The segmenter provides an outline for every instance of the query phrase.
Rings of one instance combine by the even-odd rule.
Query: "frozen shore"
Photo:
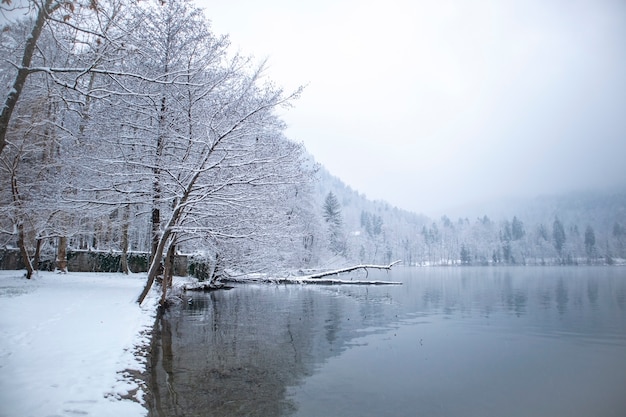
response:
[[[145,358],[137,352],[150,343],[150,333],[156,314],[157,295],[154,290],[141,307],[135,301],[145,282],[145,274],[74,273],[64,274],[40,272],[31,280],[23,279],[23,271],[0,271],[0,417],[25,416],[145,416],[147,412],[143,405],[143,390],[139,381],[134,379],[129,371],[145,371]]]

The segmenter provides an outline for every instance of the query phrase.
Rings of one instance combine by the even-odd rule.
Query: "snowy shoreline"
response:
[[[140,306],[135,301],[145,282],[146,274],[82,273],[57,274],[49,272],[40,272],[31,280],[25,280],[23,271],[0,271],[0,417],[18,416],[70,416],[81,415],[104,416],[145,416],[144,398],[145,392],[140,375],[145,374],[152,329],[157,312],[158,294],[153,290],[146,301]]]

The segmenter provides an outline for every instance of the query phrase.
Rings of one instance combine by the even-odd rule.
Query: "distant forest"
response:
[[[611,264],[623,263],[626,258],[626,190],[574,192],[560,195],[544,196],[517,202],[509,207],[484,207],[484,215],[469,218],[464,216],[453,218],[446,215],[433,219],[402,210],[380,201],[370,201],[362,195],[346,186],[338,179],[325,172],[320,175],[318,194],[331,193],[341,202],[346,243],[345,254],[360,262],[387,262],[398,259],[406,265],[542,265]]]

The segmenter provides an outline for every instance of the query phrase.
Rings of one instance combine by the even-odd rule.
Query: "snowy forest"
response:
[[[441,265],[551,265],[623,264],[626,258],[626,191],[621,189],[572,192],[517,200],[496,205],[490,203],[466,210],[484,214],[469,216],[443,215],[435,219],[405,211],[381,201],[371,201],[322,169],[318,191],[319,200],[324,192],[334,194],[340,202],[340,209],[344,214],[343,229],[346,251],[351,258],[357,261],[387,263],[393,260],[402,260],[404,265],[428,266]]]
[[[285,92],[264,76],[264,64],[230,51],[227,37],[215,35],[202,11],[186,0],[162,2],[37,0],[19,4],[3,0],[3,13],[23,17],[3,26],[0,41],[2,60],[0,72],[5,100],[0,121],[0,164],[2,171],[2,245],[18,245],[29,277],[43,253],[56,247],[57,267],[64,271],[67,248],[128,252],[147,251],[151,252],[150,275],[152,279],[162,266],[160,260],[171,258],[176,252],[201,251],[208,261],[241,269],[262,259],[264,263],[292,263],[303,256],[291,240],[306,233],[307,188],[311,175],[301,145],[285,138],[277,110],[291,105],[301,91]]]
[[[67,251],[88,251],[120,254],[120,271],[127,272],[129,253],[149,253],[148,280],[171,269],[174,256],[185,253],[208,265],[210,279],[222,271],[282,271],[335,266],[352,262],[387,263],[400,259],[405,265],[442,265],[615,263],[626,257],[626,193],[537,200],[508,217],[447,218],[432,219],[365,198],[317,165],[302,145],[286,137],[280,113],[294,104],[303,90],[284,91],[264,74],[264,62],[233,52],[227,36],[212,33],[210,21],[191,1],[72,0],[2,0],[2,12],[7,21],[0,32],[0,76],[3,104],[0,120],[0,249],[19,251],[28,278],[49,258],[60,272],[67,269]]]

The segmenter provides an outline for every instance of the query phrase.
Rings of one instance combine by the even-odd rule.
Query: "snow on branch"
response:
[[[322,272],[315,274],[303,277],[301,278],[317,279],[322,278],[328,276],[339,275],[339,274],[351,272],[355,270],[364,269],[367,273],[369,269],[384,269],[389,270],[395,265],[402,261],[398,260],[393,262],[388,265],[382,265],[368,264],[358,265],[330,271]]]
[[[300,277],[271,278],[267,277],[260,278],[242,277],[237,278],[229,277],[224,281],[237,282],[264,282],[280,284],[307,284],[330,285],[402,285],[402,282],[392,281],[370,280],[349,280],[326,278],[332,276],[350,272],[361,269],[365,270],[367,273],[369,269],[389,270],[395,265],[402,261],[398,260],[387,265],[364,264],[352,266],[335,270],[327,271]]]

